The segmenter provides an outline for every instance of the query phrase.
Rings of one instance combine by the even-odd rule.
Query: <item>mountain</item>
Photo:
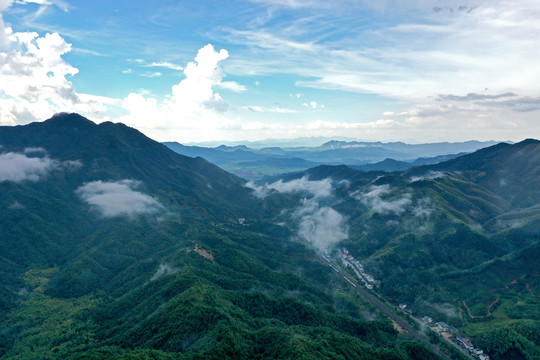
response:
[[[216,148],[209,148],[194,146],[187,146],[174,142],[165,142],[164,144],[172,150],[180,154],[191,157],[202,157],[215,164],[220,165],[235,163],[241,161],[255,161],[265,159],[265,156],[261,156],[245,147],[240,146],[232,148],[223,146],[220,146]]]
[[[494,141],[486,142],[471,141],[460,143],[440,143],[411,145],[399,142],[392,143],[372,142],[350,142],[333,140],[316,147],[266,147],[258,149],[248,147],[244,145],[230,146],[223,145],[213,148],[194,146],[187,146],[172,142],[163,143],[179,154],[194,157],[200,156],[243,178],[252,179],[260,179],[266,176],[273,176],[307,169],[321,164],[332,165],[346,164],[365,171],[402,171],[415,166],[435,163],[447,160],[495,143]]]
[[[350,166],[353,168],[358,170],[367,171],[381,171],[392,172],[408,170],[408,169],[422,165],[426,165],[435,164],[443,162],[463,155],[467,153],[461,153],[457,154],[440,155],[434,157],[424,158],[419,158],[411,162],[404,161],[400,161],[388,158],[384,160],[379,162],[362,165]]]
[[[531,359],[540,356],[538,344],[540,323],[539,301],[540,285],[538,258],[540,254],[540,144],[538,140],[529,139],[515,144],[502,143],[435,164],[418,166],[399,172],[366,172],[346,166],[321,166],[301,172],[271,179],[268,184],[260,183],[252,186],[270,202],[277,202],[279,198],[293,194],[281,207],[286,209],[276,219],[316,243],[333,236],[339,240],[330,243],[348,250],[350,254],[360,261],[365,271],[380,281],[378,291],[395,304],[404,303],[421,319],[424,315],[453,325],[496,359],[524,358]]]
[[[345,149],[378,148],[376,147],[399,152],[405,154],[410,154],[414,157],[431,157],[444,154],[448,154],[460,152],[470,152],[497,144],[497,142],[493,141],[479,142],[481,141],[471,141],[451,143],[446,142],[438,143],[414,144],[408,144],[401,142],[396,142],[384,143],[380,142],[336,141],[330,141],[321,145],[321,149],[335,150],[338,149]]]
[[[105,123],[98,125],[76,114],[59,114],[44,122],[14,127],[0,127],[0,289],[0,359],[188,359],[279,358],[432,359],[438,357],[406,334],[398,335],[390,321],[357,295],[353,289],[321,261],[314,248],[298,241],[289,228],[275,223],[282,206],[292,201],[289,195],[270,203],[257,198],[244,181],[199,158],[185,157],[121,124]]]
[[[528,139],[513,145],[502,143],[443,163],[411,169],[405,176],[420,175],[427,172],[442,172],[451,173],[459,172],[467,179],[480,185],[508,201],[515,206],[532,206],[537,204],[540,197],[540,140]]]

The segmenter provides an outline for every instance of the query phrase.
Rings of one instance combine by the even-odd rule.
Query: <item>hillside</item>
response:
[[[253,188],[268,201],[276,202],[278,198],[295,194],[299,196],[290,198],[287,209],[275,220],[285,222],[292,231],[298,231],[306,240],[317,243],[323,235],[337,237],[331,243],[349,250],[380,283],[378,291],[396,304],[404,303],[420,318],[425,315],[452,324],[484,344],[490,344],[487,333],[495,328],[501,331],[514,331],[512,336],[527,339],[521,348],[513,343],[505,343],[506,349],[494,359],[504,359],[516,353],[526,359],[534,358],[540,349],[532,345],[535,335],[519,335],[523,320],[539,326],[539,318],[540,268],[537,260],[540,249],[540,192],[540,141],[526,140],[515,144],[499,144],[437,164],[417,167],[399,173],[365,172],[345,166],[321,166],[273,180],[266,184],[252,184]],[[323,213],[334,220],[332,227],[319,232],[317,221],[328,224],[331,220],[323,221]]]
[[[0,216],[2,223],[0,230],[0,305],[0,359],[146,359],[309,358],[402,359],[435,358],[429,351],[406,335],[398,335],[388,320],[356,296],[345,283],[321,262],[314,249],[292,239],[293,235],[287,228],[265,220],[279,213],[279,208],[264,203],[238,178],[201,159],[182,156],[121,124],[104,123],[97,125],[75,114],[60,114],[47,121],[24,126],[0,128]]]

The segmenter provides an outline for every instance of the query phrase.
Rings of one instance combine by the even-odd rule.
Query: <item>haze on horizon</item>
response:
[[[249,0],[190,2],[186,1],[128,2],[49,0],[0,0],[0,125],[15,125],[44,120],[59,112],[77,112],[97,122],[107,121],[122,122],[138,129],[155,140],[183,142],[261,140],[271,138],[289,139],[300,137],[343,137],[374,141],[404,141],[409,143],[478,140],[519,140],[540,135],[540,2],[532,0],[516,2],[502,0],[465,2],[451,1],[382,1],[346,0],[331,3],[319,0]]]

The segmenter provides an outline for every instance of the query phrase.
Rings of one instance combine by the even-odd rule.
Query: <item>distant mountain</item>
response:
[[[186,146],[176,143],[163,143],[168,147],[183,155],[195,157],[200,156],[239,176],[250,179],[257,179],[266,176],[274,176],[294,171],[301,171],[321,164],[334,165],[346,164],[365,171],[379,170],[384,171],[402,171],[414,166],[440,162],[462,154],[495,144],[493,141],[487,142],[472,141],[460,143],[440,143],[411,145],[399,142],[392,143],[372,142],[350,142],[333,140],[316,147],[265,147],[257,149],[248,147],[244,145],[230,146],[223,145],[213,148],[194,146]]]
[[[239,146],[247,146],[254,149],[259,149],[269,147],[317,147],[324,143],[332,140],[337,138],[329,138],[320,136],[322,137],[302,137],[290,139],[269,139],[257,141],[215,141],[195,143],[191,143],[185,144],[190,146],[209,147],[218,147],[221,145],[232,147]],[[352,141],[355,139],[342,137],[338,137],[337,140],[344,141]]]
[[[122,124],[105,123],[98,125],[76,114],[59,114],[44,122],[14,127],[0,127],[0,359],[256,359],[346,358],[369,359],[417,359],[419,353],[431,359],[437,357],[407,335],[398,335],[390,321],[359,300],[352,288],[323,263],[312,248],[292,239],[291,229],[275,223],[275,218],[290,200],[288,196],[269,203],[255,196],[243,180],[200,158],[182,156]]]
[[[392,142],[388,143],[376,142],[361,142],[353,141],[349,142],[339,141],[331,141],[321,145],[321,149],[332,149],[330,150],[342,149],[365,148],[378,147],[400,152],[406,154],[414,154],[414,157],[431,157],[439,155],[463,152],[471,152],[479,149],[497,144],[499,142],[493,141],[488,141],[484,142],[476,141],[471,141],[451,143],[446,142],[438,143],[416,144],[408,144],[401,142]]]
[[[362,165],[350,166],[353,168],[358,170],[367,171],[383,171],[390,172],[403,171],[415,167],[422,165],[426,165],[435,164],[443,162],[463,155],[467,153],[461,153],[457,154],[440,155],[435,157],[427,158],[419,158],[411,162],[401,161],[396,160],[388,158],[384,160],[379,162]]]
[[[187,146],[174,142],[167,142],[162,144],[164,144],[172,150],[183,155],[193,157],[201,157],[217,165],[222,165],[234,163],[241,161],[255,161],[265,159],[265,156],[260,155],[242,146],[232,148],[223,146],[220,146],[216,148],[209,148],[194,146]]]

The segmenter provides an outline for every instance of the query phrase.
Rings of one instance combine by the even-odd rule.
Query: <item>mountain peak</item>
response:
[[[531,138],[528,138],[524,140],[518,143],[518,144],[522,145],[535,144],[539,144],[540,142],[540,140],[535,139]]]
[[[49,119],[44,122],[44,123],[49,125],[54,124],[58,126],[83,127],[92,127],[97,125],[90,120],[76,113],[69,113],[61,112],[63,113],[58,113],[54,115]]]

